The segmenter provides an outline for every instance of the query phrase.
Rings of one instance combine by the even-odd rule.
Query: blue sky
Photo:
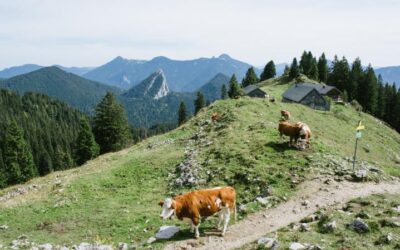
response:
[[[124,0],[0,0],[0,69],[10,66],[31,63],[46,65],[59,64],[67,66],[98,66],[119,55],[126,58],[139,59],[148,59],[161,55],[176,59],[187,59],[216,56],[222,53],[226,53],[237,59],[259,66],[272,59],[276,62],[290,62],[294,56],[299,56],[305,48],[318,55],[323,51],[332,59],[334,54],[345,55],[350,61],[359,56],[364,64],[371,63],[376,66],[400,65],[400,1],[392,0],[371,1],[319,0],[265,1],[259,0],[148,0],[144,1]]]

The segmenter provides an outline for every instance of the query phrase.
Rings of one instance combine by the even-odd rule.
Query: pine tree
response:
[[[195,116],[205,105],[205,100],[204,96],[202,92],[197,92],[197,97],[195,101],[194,100],[195,112]]]
[[[7,186],[7,181],[6,177],[5,166],[3,160],[3,155],[0,147],[0,188],[3,188]]]
[[[369,65],[365,71],[365,76],[363,80],[361,85],[363,86],[362,91],[363,89],[363,95],[359,101],[366,111],[372,114],[375,114],[377,109],[378,89],[377,79],[373,69],[371,65]]]
[[[313,57],[313,56],[310,50],[308,53],[305,51],[304,51],[301,57],[301,59],[299,63],[299,67],[301,68],[301,73],[302,73],[307,76],[310,77],[310,73],[312,69]]]
[[[329,71],[327,61],[324,53],[322,53],[318,60],[318,71],[319,81],[322,82],[327,83],[328,79],[328,75]]]
[[[235,98],[241,95],[242,95],[242,91],[237,81],[235,74],[233,74],[229,82],[230,86],[229,88],[228,95],[231,98]]]
[[[290,67],[286,64],[285,66],[283,75],[288,76],[289,76],[290,71]]]
[[[228,98],[228,94],[227,89],[225,84],[223,84],[221,90],[221,99],[226,99]]]
[[[329,75],[328,80],[328,84],[332,85],[336,87],[340,90],[342,91],[347,90],[347,85],[349,81],[350,75],[350,68],[346,58],[344,57],[339,61],[336,55],[333,64],[332,71]]]
[[[187,115],[186,106],[184,102],[181,102],[179,107],[178,114],[178,124],[179,126],[186,122],[187,119]]]
[[[255,72],[253,67],[250,67],[247,71],[245,76],[242,81],[242,86],[244,87],[255,84],[259,82],[259,80]]]
[[[93,132],[95,136],[96,141],[100,147],[100,153],[104,154],[103,153],[120,150],[125,146],[131,141],[130,127],[127,120],[125,112],[122,106],[116,102],[114,95],[110,92],[108,92],[98,105],[97,104],[93,125]]]
[[[378,78],[378,94],[377,107],[376,116],[381,119],[384,119],[385,115],[386,102],[385,89],[385,88],[383,84],[383,80],[381,75],[379,75]]]
[[[81,120],[81,127],[76,140],[76,148],[74,156],[75,160],[78,165],[82,165],[83,164],[87,161],[96,157],[99,153],[99,146],[96,142],[89,123],[87,119],[84,116]]]
[[[317,62],[315,58],[313,58],[311,65],[310,72],[309,70],[309,74],[308,76],[312,79],[317,80],[319,79],[319,75]]]
[[[351,101],[355,99],[359,100],[362,93],[359,93],[359,86],[362,81],[364,74],[360,58],[356,58],[352,64],[348,83],[347,87],[347,91],[349,95],[349,100]]]
[[[293,79],[298,77],[300,72],[299,67],[297,61],[297,60],[298,59],[294,58],[291,65],[289,73],[289,78],[292,79]]]
[[[23,136],[23,131],[17,124],[13,119],[9,125],[5,135],[4,150],[4,162],[8,184],[15,184],[26,181],[30,179],[35,176],[35,168],[32,155],[29,146],[26,142]]]
[[[276,68],[274,63],[272,60],[268,62],[264,68],[264,69],[260,76],[260,81],[263,81],[272,78],[276,76]]]

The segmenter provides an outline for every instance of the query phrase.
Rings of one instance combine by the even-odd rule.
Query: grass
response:
[[[349,202],[341,209],[337,210],[333,208],[319,211],[320,216],[324,218],[326,222],[336,221],[337,229],[331,232],[323,230],[322,223],[317,221],[309,224],[309,231],[303,232],[293,229],[293,225],[280,229],[277,233],[277,238],[280,247],[277,249],[286,249],[293,242],[306,243],[319,246],[326,250],[333,249],[400,249],[400,227],[393,226],[391,223],[393,217],[399,218],[400,214],[392,209],[399,205],[400,195],[371,195],[373,196],[362,198],[358,198]],[[358,233],[347,226],[358,217],[363,218],[363,221],[368,224],[370,231],[366,233]],[[253,243],[240,248],[243,250],[258,249],[262,249],[257,243]],[[390,233],[393,237],[392,241],[388,242],[384,239]],[[276,235],[273,232],[270,237]]]
[[[247,204],[247,213],[261,209],[262,205],[254,201],[257,196],[273,195],[278,202],[294,194],[298,183],[318,173],[321,167],[313,165],[306,159],[311,156],[328,154],[351,157],[354,149],[355,127],[360,119],[366,127],[363,138],[360,142],[359,158],[377,165],[384,171],[384,175],[400,176],[400,166],[393,161],[400,149],[400,135],[367,114],[359,113],[347,106],[333,106],[330,112],[316,111],[302,105],[279,102],[271,103],[265,100],[245,97],[238,100],[221,100],[214,103],[178,129],[164,135],[156,136],[122,151],[101,156],[79,168],[55,173],[32,180],[27,184],[40,184],[40,189],[0,204],[0,223],[10,226],[8,230],[0,231],[0,244],[7,245],[21,235],[26,235],[29,240],[39,243],[48,243],[73,245],[82,242],[101,242],[115,245],[120,242],[141,244],[154,234],[162,223],[158,216],[161,211],[157,204],[160,199],[195,188],[231,185],[237,189],[239,204]],[[205,133],[203,139],[212,144],[193,144],[198,152],[196,159],[202,167],[201,176],[206,182],[196,187],[176,187],[169,185],[174,181],[169,173],[174,173],[176,165],[183,160],[188,141],[201,127]],[[289,110],[292,114],[292,122],[302,121],[307,123],[313,132],[311,150],[299,151],[287,147],[287,143],[280,143],[277,128],[281,109]],[[261,84],[266,91],[277,97],[289,86],[278,80],[269,80]],[[183,231],[171,240],[192,237],[185,225]],[[221,119],[214,123],[209,122],[212,112],[221,113]],[[0,191],[1,196],[18,187],[11,187]],[[155,248],[161,248],[165,241],[153,244]],[[183,225],[177,221],[171,221],[166,224]],[[202,227],[211,227],[213,222],[206,222]],[[168,144],[161,144],[168,140],[173,140]],[[247,216],[244,211],[240,217]],[[150,148],[149,145],[159,145]]]

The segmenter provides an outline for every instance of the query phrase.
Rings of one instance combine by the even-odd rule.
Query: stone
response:
[[[307,200],[303,200],[301,204],[302,206],[307,207],[309,206],[310,202]]]
[[[173,237],[174,235],[180,231],[180,228],[175,226],[161,226],[158,232],[156,233],[155,238],[158,239],[169,239]]]
[[[275,239],[273,238],[263,237],[259,239],[258,238],[257,244],[261,246],[263,246],[264,249],[274,250],[278,248],[278,241]]]
[[[331,232],[335,231],[337,227],[336,222],[337,221],[332,221],[332,222],[324,224],[323,226],[324,228],[327,232]]]
[[[289,248],[291,250],[298,250],[307,249],[307,247],[306,246],[302,244],[297,242],[292,242],[294,243],[290,243]]]
[[[6,225],[0,225],[0,230],[7,230],[8,228],[8,226]]]
[[[369,227],[362,219],[358,218],[357,219],[353,221],[350,225],[350,229],[351,228],[357,232],[360,233],[366,233],[370,231]]]
[[[157,239],[155,237],[151,237],[147,240],[147,244],[151,244],[155,242]]]
[[[128,250],[129,248],[127,243],[120,242],[119,244],[118,242],[118,250]]]
[[[256,200],[260,203],[264,205],[268,204],[269,202],[267,197],[257,197]]]
[[[53,248],[53,246],[51,244],[47,243],[43,244],[38,246],[39,250],[52,250]]]

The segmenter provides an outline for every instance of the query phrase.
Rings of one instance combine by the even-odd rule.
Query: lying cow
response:
[[[160,217],[165,220],[174,215],[176,215],[179,220],[190,219],[192,233],[195,230],[195,237],[199,238],[199,231],[200,219],[203,217],[208,217],[218,213],[219,217],[217,228],[221,231],[221,224],[223,221],[222,236],[224,236],[230,219],[230,213],[233,212],[236,221],[236,192],[234,188],[230,187],[218,187],[218,188],[198,190],[187,193],[171,198],[167,198],[158,204],[163,207]]]
[[[290,112],[285,110],[281,110],[281,116],[282,116],[284,120],[289,120],[291,116]]]

